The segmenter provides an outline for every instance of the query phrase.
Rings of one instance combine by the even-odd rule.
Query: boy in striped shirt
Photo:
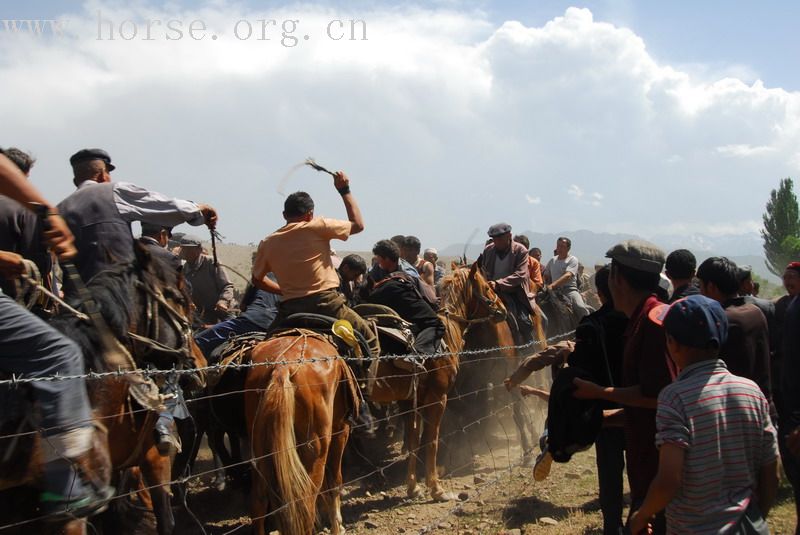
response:
[[[718,302],[699,295],[695,295],[652,310],[651,319],[664,325],[669,353],[680,372],[674,383],[664,388],[658,398],[656,444],[659,449],[659,468],[642,505],[630,518],[631,533],[637,534],[645,530],[651,516],[666,507],[667,531],[674,534],[769,533],[765,518],[777,491],[777,451],[776,432],[769,417],[768,403],[758,386],[751,380],[731,374],[719,356],[719,349],[726,341],[728,324],[724,311]]]

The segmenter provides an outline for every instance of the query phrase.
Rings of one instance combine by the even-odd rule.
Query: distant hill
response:
[[[752,251],[758,247],[751,234],[738,237],[728,236],[717,238],[698,234],[685,237],[682,241],[679,236],[658,236],[649,240],[663,248],[667,252],[682,247],[689,249],[695,254],[699,263],[711,256],[726,256],[739,265],[750,265],[755,273],[773,283],[780,283],[780,279],[771,273],[766,267],[764,257]],[[597,233],[586,229],[556,233],[544,233],[529,231],[522,232],[530,239],[531,247],[539,247],[543,252],[543,258],[550,259],[558,236],[568,236],[572,241],[572,252],[590,269],[596,264],[606,264],[605,253],[611,246],[624,240],[642,237],[630,234]],[[486,238],[484,234],[480,234],[476,241],[467,246],[467,257],[474,260],[483,249],[483,244]],[[440,250],[440,256],[461,256],[465,247],[464,243],[450,245]]]

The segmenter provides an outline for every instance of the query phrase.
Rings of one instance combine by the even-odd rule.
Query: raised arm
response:
[[[348,219],[351,223],[350,235],[356,234],[362,232],[365,227],[359,206],[350,190],[349,179],[343,171],[337,171],[334,176],[334,185],[341,196],[346,209]]]

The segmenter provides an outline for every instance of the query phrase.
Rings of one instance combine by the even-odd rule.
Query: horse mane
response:
[[[440,286],[441,302],[439,314],[446,328],[444,339],[449,351],[456,352],[463,348],[464,342],[460,325],[455,321],[448,318],[448,313],[454,313],[462,317],[467,317],[467,303],[466,294],[470,273],[470,267],[457,267],[451,274],[444,277]]]
[[[145,284],[153,286],[185,303],[189,302],[189,297],[184,286],[180,284],[180,275],[164,261],[141,248],[136,251],[137,257],[134,262],[116,265],[98,273],[85,285],[112,334],[121,341],[126,340],[136,313],[134,306],[136,302],[132,297],[135,281],[139,280]],[[94,328],[86,323],[77,319],[69,312],[62,312],[52,320],[53,326],[78,344],[83,352],[87,368],[96,371],[106,370],[99,338]]]

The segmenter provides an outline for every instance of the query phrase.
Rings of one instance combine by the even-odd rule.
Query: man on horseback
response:
[[[92,451],[93,430],[90,406],[84,379],[83,355],[78,347],[43,321],[13,302],[10,298],[0,293],[0,369],[4,372],[30,378],[42,378],[56,374],[64,376],[77,376],[68,380],[31,382],[32,392],[40,410],[35,412],[40,415],[34,426],[42,431],[41,441],[43,472],[42,512],[52,520],[86,516],[102,509],[113,493],[106,481],[93,480],[86,469],[92,462],[103,464],[105,473],[110,472],[107,453]],[[0,192],[31,209],[37,204],[46,207],[49,229],[44,236],[60,260],[67,260],[76,254],[72,236],[66,224],[55,209],[26,181],[24,175],[4,156],[0,154]],[[1,252],[0,257],[0,268],[5,276],[17,276],[23,272],[22,257],[15,253]]]
[[[73,259],[83,282],[88,282],[95,274],[114,265],[134,261],[134,239],[129,225],[134,221],[142,221],[171,227],[185,222],[195,226],[205,224],[211,228],[216,225],[217,213],[211,206],[168,197],[125,182],[112,183],[110,174],[115,168],[107,152],[100,149],[82,149],[70,158],[77,190],[61,202],[58,207],[75,237],[75,244],[79,254]]]
[[[349,321],[355,329],[362,334],[373,356],[378,357],[380,350],[377,335],[372,325],[347,306],[346,299],[338,290],[340,281],[331,259],[330,239],[346,240],[349,236],[365,230],[360,210],[350,190],[348,177],[341,170],[334,175],[334,185],[341,196],[348,216],[348,221],[314,217],[314,202],[306,192],[291,193],[285,200],[283,215],[287,224],[268,236],[260,243],[253,271],[253,283],[257,288],[282,295],[275,326],[291,314],[302,313],[322,314]],[[269,272],[275,273],[277,283],[266,276]]]
[[[542,273],[546,284],[546,288],[550,291],[554,290],[567,299],[576,316],[576,322],[591,312],[585,303],[578,289],[578,270],[579,262],[577,258],[570,254],[571,240],[565,237],[558,237],[556,245],[555,256],[549,261]]]
[[[376,282],[367,298],[368,302],[379,304],[390,307],[403,319],[412,324],[411,330],[415,338],[413,346],[414,351],[422,355],[431,355],[436,353],[445,331],[445,327],[436,312],[424,298],[419,288],[419,279],[415,279],[400,271],[399,264],[400,251],[394,242],[387,240],[381,240],[374,246],[372,251],[380,267],[389,274],[386,278]],[[394,363],[405,369],[406,361],[400,360]]]
[[[508,321],[517,345],[530,344],[534,339],[534,329],[531,317],[535,309],[535,301],[531,289],[531,282],[528,264],[528,251],[525,246],[512,240],[511,225],[504,223],[499,223],[489,227],[488,234],[491,240],[479,258],[478,263],[486,274],[490,285],[502,300],[508,311]]]
[[[125,182],[112,183],[110,174],[115,168],[108,153],[101,149],[82,149],[70,158],[77,190],[61,202],[58,207],[74,236],[77,255],[72,259],[83,282],[87,283],[97,274],[116,265],[134,262],[135,256],[134,239],[129,225],[134,221],[170,227],[186,222],[195,226],[205,224],[213,229],[217,220],[217,213],[211,206],[168,197]],[[178,443],[170,412],[164,412],[156,427],[161,451],[168,451]],[[163,393],[173,394],[179,388],[174,380],[168,380],[161,388]],[[64,288],[67,295],[72,296],[78,291],[70,281]],[[168,265],[174,265],[174,261],[170,261]]]

